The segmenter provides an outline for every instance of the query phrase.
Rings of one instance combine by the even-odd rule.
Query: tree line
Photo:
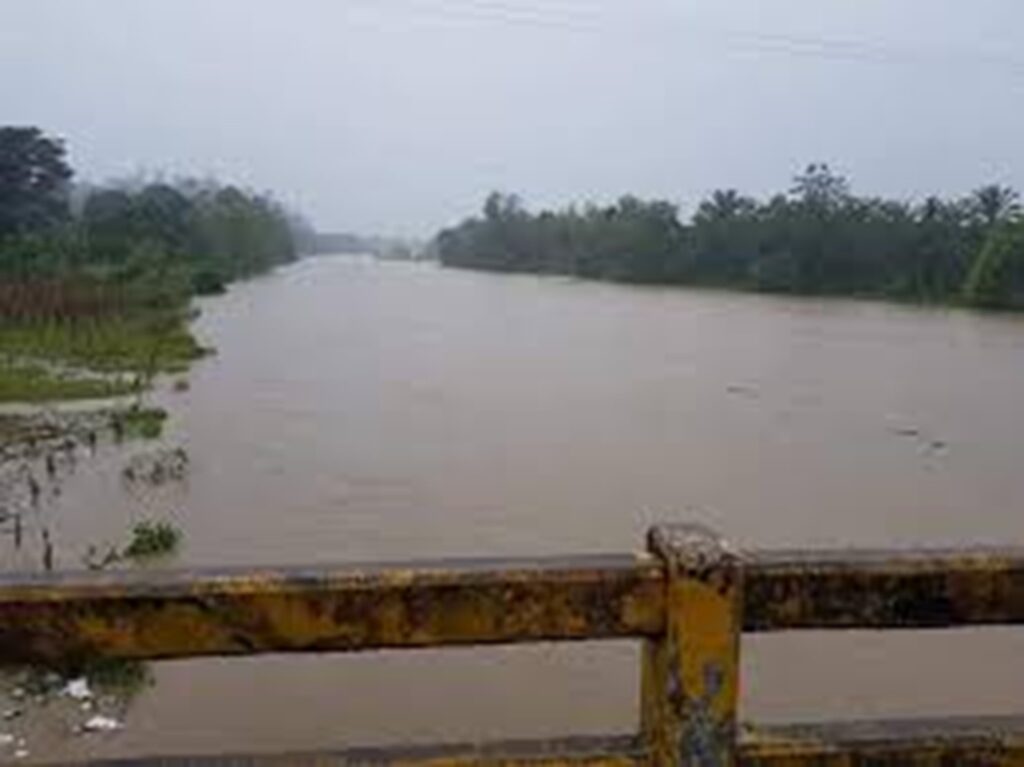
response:
[[[0,126],[0,318],[8,320],[40,316],[56,319],[122,312],[140,301],[159,302],[222,289],[227,282],[266,270],[297,257],[294,236],[296,218],[269,196],[213,181],[156,181],[95,186],[75,185],[63,142],[34,127]]]
[[[628,282],[718,286],[786,293],[873,296],[920,302],[953,303],[1002,308],[1024,308],[1024,220],[1016,191],[1000,185],[989,185],[957,200],[934,197],[915,202],[854,195],[846,179],[821,164],[813,164],[795,178],[790,190],[760,200],[732,190],[717,190],[701,201],[691,218],[683,221],[674,203],[624,196],[612,205],[593,205],[530,213],[517,196],[491,193],[479,214],[439,233],[432,246],[444,265],[497,270],[564,274]]]

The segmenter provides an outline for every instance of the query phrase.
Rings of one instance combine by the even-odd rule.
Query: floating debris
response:
[[[740,384],[731,384],[726,387],[726,391],[731,394],[739,395],[754,398],[752,397],[757,397],[758,393],[757,389],[752,386]]]
[[[920,429],[913,427],[890,427],[888,431],[898,436],[912,438],[917,438],[921,436],[921,432]]]
[[[926,456],[931,456],[943,453],[948,449],[949,445],[946,440],[934,437],[928,434],[926,430],[912,425],[895,425],[887,427],[887,431],[899,437],[914,441],[917,445],[919,454]]]
[[[81,701],[87,701],[91,699],[93,695],[86,678],[78,678],[69,681],[63,690],[63,694],[76,700]]]
[[[7,746],[14,745],[15,741],[15,735],[8,733],[0,733],[0,746]]]
[[[86,732],[110,732],[119,730],[123,727],[122,723],[115,719],[102,715],[97,715],[92,717],[84,723],[83,728]]]

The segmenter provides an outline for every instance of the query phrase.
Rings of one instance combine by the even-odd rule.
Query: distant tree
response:
[[[739,282],[747,278],[751,262],[756,255],[760,231],[757,202],[751,198],[740,195],[735,189],[715,191],[699,204],[692,223],[694,251],[691,271],[694,278],[705,281],[719,283]]]
[[[106,266],[121,265],[127,261],[132,250],[135,235],[134,212],[135,208],[133,195],[123,190],[113,188],[95,190],[87,197],[83,205],[80,221],[81,228],[85,234],[92,261]]]
[[[0,126],[0,236],[24,234],[41,231],[67,219],[69,215],[69,182],[72,176],[72,170],[66,161],[64,145],[60,140],[47,136],[37,127]]]
[[[190,231],[193,215],[193,203],[187,196],[173,186],[163,183],[157,183],[146,186],[135,198],[135,212],[136,236],[140,239],[152,240],[158,242],[169,251],[176,253],[185,253],[191,244]]]
[[[294,258],[296,249],[296,219],[267,196],[254,194],[233,186],[223,186],[207,181],[172,184],[158,182],[140,186],[136,184],[94,190],[84,203],[80,223],[89,247],[91,263],[105,267],[127,278],[154,270],[153,256],[165,257],[191,272],[195,289],[201,292],[218,292],[230,280],[256,273]]]
[[[828,165],[823,163],[812,163],[799,175],[794,178],[791,194],[800,202],[807,207],[817,211],[827,212],[836,210],[849,200],[850,195],[848,182],[843,176],[833,173]]]
[[[499,222],[517,217],[522,213],[522,202],[518,196],[513,194],[505,194],[495,191],[490,193],[485,201],[483,210],[486,220],[493,222]]]
[[[917,205],[905,201],[853,195],[847,180],[824,164],[811,164],[795,178],[789,192],[758,201],[731,189],[716,190],[700,203],[690,221],[681,221],[674,204],[623,196],[615,204],[530,213],[515,196],[493,193],[485,202],[482,213],[442,232],[434,242],[441,264],[511,271],[555,272],[620,281],[719,285],[782,292],[894,297],[927,302],[966,300],[974,304],[1024,307],[1024,229],[1017,192],[1001,186],[984,187],[965,200],[930,198]]]
[[[963,298],[968,304],[997,308],[1024,308],[1024,220],[1003,221],[993,229],[974,262],[964,285]]]
[[[701,202],[695,216],[695,222],[708,222],[727,221],[745,215],[750,215],[757,209],[756,201],[751,198],[743,196],[733,189],[713,191],[709,198]]]
[[[970,213],[963,201],[946,201],[931,195],[913,211],[914,231],[912,240],[906,247],[899,260],[903,274],[903,293],[914,300],[936,301],[957,295],[961,290],[973,257],[978,246],[970,230]]]
[[[1021,211],[1019,194],[1013,189],[996,184],[984,186],[974,191],[970,198],[970,203],[977,219],[986,229],[990,229],[998,224],[1018,215]]]

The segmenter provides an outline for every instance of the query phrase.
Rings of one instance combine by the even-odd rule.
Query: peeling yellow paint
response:
[[[156,659],[283,652],[328,652],[445,645],[635,637],[644,641],[641,706],[643,748],[585,746],[581,751],[550,742],[533,754],[467,749],[426,754],[382,753],[367,762],[349,754],[297,756],[294,763],[336,764],[365,763],[419,764],[443,767],[472,764],[591,765],[598,767],[638,764],[666,767],[1024,767],[1024,723],[993,723],[958,729],[950,725],[929,730],[892,723],[863,727],[760,728],[737,739],[739,632],[813,628],[932,628],[985,624],[1024,624],[1024,550],[761,552],[740,557],[709,531],[691,526],[654,527],[647,554],[495,561],[442,562],[419,565],[293,568],[234,571],[79,573],[0,577],[0,661],[77,665],[96,658]],[[281,755],[254,761],[290,764],[294,759]]]

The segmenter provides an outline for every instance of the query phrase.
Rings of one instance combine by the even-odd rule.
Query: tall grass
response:
[[[158,372],[178,372],[187,368],[189,363],[203,355],[203,350],[189,331],[183,318],[173,324],[162,328],[159,339],[155,338],[151,321],[143,316],[131,317],[113,316],[102,318],[88,318],[71,321],[0,322],[0,354],[27,359],[55,361],[96,371],[136,371],[152,362],[153,349],[159,342],[159,355],[155,363]]]
[[[0,364],[0,403],[11,402],[37,403],[58,400],[106,398],[129,394],[135,391],[136,384],[123,378],[61,374],[41,366],[18,364]]]
[[[9,322],[56,321],[76,321],[88,318],[98,318],[123,315],[128,312],[133,299],[132,292],[123,284],[81,276],[65,278],[40,278],[16,280],[6,279],[0,283],[0,317]]]

